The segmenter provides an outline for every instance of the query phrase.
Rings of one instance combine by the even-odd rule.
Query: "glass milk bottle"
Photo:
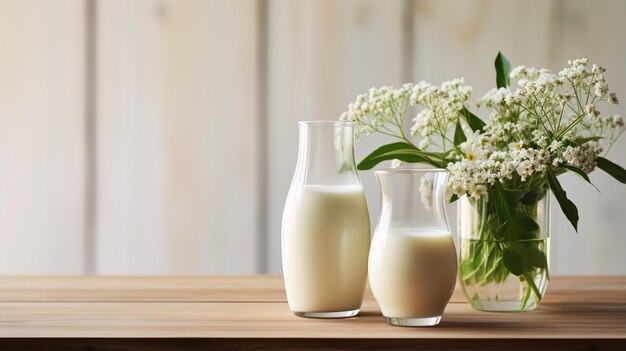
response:
[[[445,190],[448,171],[440,169],[392,169],[375,171],[381,194],[381,211],[378,223],[375,231],[369,256],[369,280],[372,291],[385,317],[391,325],[406,326],[429,326],[438,324],[455,287],[457,268],[456,251],[449,227],[445,210]]]
[[[295,172],[284,209],[282,227],[282,259],[284,279],[289,307],[297,316],[319,318],[335,318],[350,317],[357,314],[362,303],[367,277],[367,263],[370,240],[369,216],[363,189],[358,176],[354,159],[354,126],[352,122],[317,121],[313,122],[299,122],[299,154]]]

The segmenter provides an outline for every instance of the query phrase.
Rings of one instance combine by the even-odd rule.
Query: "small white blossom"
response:
[[[391,163],[391,168],[394,169],[401,168],[403,166],[404,162],[400,160],[396,159],[393,159]]]
[[[613,115],[608,121],[609,126],[613,128],[617,128],[619,127],[624,128],[624,122],[621,116],[616,114],[617,115]]]
[[[595,109],[595,105],[591,104],[588,104],[585,108],[585,110],[588,116],[593,119],[593,118],[597,118],[600,114],[600,112]]]
[[[357,96],[356,101],[350,104],[347,111],[340,116],[340,120],[356,122],[355,133],[358,138],[376,132],[384,131],[388,126],[397,124],[399,120],[403,119],[409,97],[413,88],[413,84],[409,83],[399,88],[387,86],[379,88],[371,88],[368,93]]]
[[[584,144],[584,145],[575,147],[569,146],[566,147],[562,154],[563,162],[566,164],[577,167],[588,173],[592,172],[595,168],[596,164],[595,160],[598,154],[602,151],[601,148],[596,147],[590,144]]]
[[[606,83],[602,82],[597,82],[595,85],[595,94],[597,97],[601,97],[605,96],[608,92],[608,86]]]
[[[413,120],[414,124],[411,128],[411,135],[418,135],[422,137],[420,144],[420,148],[425,149],[433,145],[433,138],[438,136],[445,135],[454,125],[459,117],[459,110],[468,106],[472,91],[471,87],[467,86],[463,86],[463,79],[456,79],[449,81],[443,82],[440,87],[436,87],[424,82],[421,82],[412,87],[412,91],[410,95],[410,103],[421,108]]]
[[[431,209],[433,188],[433,177],[431,173],[426,173],[420,180],[420,185],[419,189],[422,203],[426,209]]]
[[[516,86],[492,89],[476,101],[485,124],[480,131],[473,131],[463,110],[470,110],[471,87],[464,85],[463,79],[454,79],[437,86],[423,81],[416,84],[406,84],[399,88],[390,87],[372,88],[367,93],[358,96],[340,119],[356,123],[356,134],[361,137],[377,132],[397,137],[403,142],[412,143],[402,129],[407,108],[414,110],[410,134],[419,137],[418,147],[423,151],[435,150],[427,156],[447,163],[449,174],[447,191],[460,196],[481,197],[490,194],[496,182],[509,186],[545,186],[547,167],[574,166],[588,173],[595,169],[597,157],[624,133],[625,123],[620,115],[604,116],[599,112],[603,103],[618,104],[618,98],[610,89],[605,77],[606,69],[583,58],[570,61],[557,75],[549,70],[520,66],[511,71],[510,78],[517,81]],[[432,179],[422,178],[420,189],[425,206],[429,207],[432,194]],[[459,124],[466,140],[456,146],[456,133]],[[401,167],[401,161],[393,160],[392,167]]]

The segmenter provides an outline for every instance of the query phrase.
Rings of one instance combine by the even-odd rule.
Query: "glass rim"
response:
[[[388,169],[383,169],[375,170],[376,175],[377,174],[384,174],[405,173],[444,173],[448,172],[448,170],[443,168],[386,168]]]
[[[351,121],[346,121],[324,120],[314,121],[308,120],[310,121],[299,121],[298,124],[300,126],[306,126],[327,127],[353,127],[357,124],[356,123]]]

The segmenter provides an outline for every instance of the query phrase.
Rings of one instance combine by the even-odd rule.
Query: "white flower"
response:
[[[467,142],[463,142],[460,146],[461,151],[465,154],[465,158],[469,161],[477,161],[482,160],[486,157],[485,156],[480,145],[473,143]]]
[[[453,193],[459,195],[457,196],[461,196],[465,195],[466,192],[464,187],[463,187],[462,183],[458,182],[453,182],[455,183],[452,183],[450,187],[451,187]]]
[[[356,122],[355,133],[358,138],[385,129],[389,126],[395,126],[397,122],[403,120],[409,97],[413,89],[413,84],[409,83],[399,88],[387,86],[379,88],[371,88],[368,93],[359,95],[353,103],[349,104],[348,110],[340,116],[340,120]]]
[[[597,65],[598,64],[594,64],[593,63],[591,72],[594,74],[601,74],[605,72],[606,70],[605,68]]]
[[[433,186],[433,177],[431,173],[426,173],[420,180],[420,185],[419,189],[422,203],[426,209],[431,209],[432,200]]]
[[[487,192],[487,187],[484,185],[477,185],[473,187],[471,191],[471,196],[477,198],[481,196]]]
[[[562,154],[563,163],[580,168],[585,172],[588,173],[592,172],[596,166],[595,158],[596,160],[597,155],[601,153],[602,149],[588,143],[581,146],[567,146]]]
[[[513,151],[517,151],[522,150],[522,149],[524,145],[524,141],[522,140],[520,140],[516,142],[509,143],[509,149]]]
[[[483,134],[479,134],[478,131],[469,136],[467,140],[459,145],[459,149],[464,153],[465,157],[468,161],[477,161],[484,160],[491,153],[492,149],[491,145],[488,138]]]
[[[517,79],[522,79],[526,77],[527,77],[527,68],[524,66],[518,66],[513,69],[510,74],[510,78]]]
[[[597,97],[601,97],[605,96],[608,92],[608,86],[606,83],[602,82],[597,82],[595,85],[595,94]]]
[[[624,128],[624,122],[621,116],[617,114],[615,115],[614,115],[608,120],[610,121],[609,123],[612,128],[616,128],[619,127]]]
[[[420,135],[423,139],[419,147],[424,149],[431,146],[433,137],[438,136],[444,136],[452,129],[459,117],[459,110],[468,106],[472,91],[471,87],[463,86],[463,79],[457,79],[441,83],[441,87],[436,87],[422,81],[413,87],[410,96],[410,104],[421,108],[413,120],[414,124],[411,128],[411,135]]]
[[[594,118],[598,117],[600,114],[600,112],[596,110],[595,105],[593,104],[589,104],[585,106],[585,111],[589,117]]]
[[[478,102],[478,106],[484,106],[491,107],[502,104],[506,104],[513,101],[513,96],[510,91],[506,88],[494,88],[485,94]]]
[[[421,137],[418,146],[422,150],[439,152],[432,155],[448,162],[448,191],[459,196],[482,197],[491,193],[496,181],[512,187],[544,186],[548,167],[573,166],[588,172],[595,170],[597,158],[604,148],[609,148],[626,129],[621,115],[601,116],[602,103],[618,104],[618,98],[610,89],[605,77],[605,69],[583,58],[570,61],[557,75],[548,70],[519,66],[511,71],[510,78],[517,81],[517,87],[491,89],[476,102],[486,124],[479,132],[473,132],[467,120],[459,113],[463,109],[470,109],[471,87],[463,85],[463,79],[454,79],[435,86],[423,81],[417,84],[407,84],[399,88],[389,87],[373,88],[358,97],[341,116],[342,120],[356,122],[357,137],[379,132],[397,137],[404,142],[411,142],[402,129],[406,108],[415,109],[410,134]],[[453,143],[457,123],[461,124],[466,140],[458,146]],[[420,185],[422,201],[429,202],[428,179],[423,179]],[[391,167],[401,167],[401,161],[394,160]]]
[[[545,149],[548,145],[548,135],[543,130],[539,129],[532,130],[532,134],[531,141],[536,144],[540,147]]]
[[[495,151],[489,155],[489,157],[483,160],[472,161],[465,159],[459,161],[448,165],[448,169],[450,173],[448,186],[450,187],[452,192],[460,196],[467,194],[474,197],[478,197],[484,194],[488,187],[498,182],[503,182],[511,178],[515,175],[519,176],[521,181],[525,181],[536,173],[544,173],[552,161],[551,155],[547,150],[543,149],[538,150],[531,148],[520,148],[514,147],[507,151]]]
[[[395,169],[400,168],[403,166],[404,162],[400,160],[397,159],[393,159],[391,163],[391,168]]]

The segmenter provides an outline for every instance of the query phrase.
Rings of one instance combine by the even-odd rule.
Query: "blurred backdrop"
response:
[[[516,65],[539,66],[559,70],[567,60],[584,56],[606,67],[609,86],[626,102],[626,0],[517,0],[513,1],[463,0],[332,1],[310,0],[133,0],[0,0],[0,274],[221,274],[280,273],[280,225],[283,205],[297,158],[297,120],[337,119],[356,95],[374,86],[425,80],[435,83],[463,76],[477,98],[495,85],[493,60],[499,49]],[[573,177],[563,176],[563,183],[582,214],[577,235],[553,202],[551,265],[553,274],[626,274],[626,188],[600,172],[590,175],[602,193]],[[361,173],[374,225],[379,209],[378,191],[371,171]],[[383,140],[373,136],[356,146],[359,160]],[[611,159],[626,166],[626,140],[621,139],[612,151]],[[626,114],[623,104],[605,112]]]

